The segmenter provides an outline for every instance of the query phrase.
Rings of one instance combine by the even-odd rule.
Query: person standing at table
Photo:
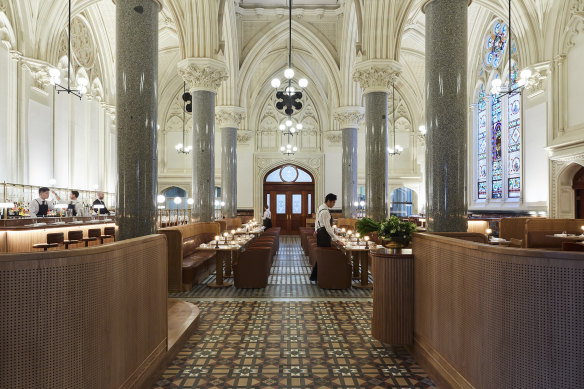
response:
[[[338,245],[342,245],[342,242],[338,241],[338,237],[334,233],[332,228],[333,220],[329,210],[331,208],[335,205],[337,198],[336,194],[328,193],[325,198],[325,202],[318,208],[315,224],[315,233],[317,241],[317,247],[331,247],[332,241],[336,241]],[[317,281],[317,267],[318,263],[315,263],[310,278],[311,281]]]
[[[58,200],[61,200],[59,196],[52,190],[46,187],[40,187],[38,193],[39,191],[39,197],[30,202],[29,209],[29,213],[31,217],[43,217],[48,215],[48,211],[55,209],[52,203],[48,199],[52,192]]]
[[[67,210],[71,210],[72,212],[72,216],[82,216],[83,211],[82,210],[82,204],[79,202],[77,200],[79,196],[79,192],[75,190],[72,190],[70,196],[70,202],[68,205]]]
[[[103,200],[104,198],[104,193],[102,192],[98,192],[97,195],[98,198],[93,202],[94,209],[95,209],[97,213],[97,208],[96,210],[95,205],[103,205],[103,208],[99,209],[99,214],[110,214],[110,211],[107,209]]]
[[[262,218],[263,220],[263,226],[265,227],[265,231],[266,230],[272,227],[271,214],[271,213],[268,206],[266,205],[264,205],[264,213]]]

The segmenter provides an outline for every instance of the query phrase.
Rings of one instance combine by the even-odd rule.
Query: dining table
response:
[[[360,266],[360,278],[361,282],[358,284],[353,284],[353,287],[364,289],[372,289],[373,285],[369,283],[368,277],[369,273],[368,257],[370,251],[379,248],[374,242],[365,243],[367,242],[362,241],[357,244],[357,241],[353,241],[341,238],[340,240],[343,244],[337,244],[337,248],[346,255],[348,260],[353,266],[353,275],[357,274],[359,277],[359,264]],[[354,261],[351,259],[357,259]]]

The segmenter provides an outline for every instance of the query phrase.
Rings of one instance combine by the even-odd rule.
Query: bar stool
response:
[[[83,231],[81,230],[73,230],[68,232],[68,239],[70,240],[74,240],[81,241],[85,242],[85,247],[88,247],[88,243],[91,241],[95,241],[98,239],[93,237],[88,237],[84,238],[83,235]]]
[[[64,234],[62,233],[48,233],[46,237],[47,241],[46,243],[33,244],[32,248],[43,248],[45,252],[46,251],[50,248],[57,247],[62,243],[64,242]]]
[[[101,244],[103,244],[103,240],[107,238],[111,238],[111,235],[102,235],[101,230],[102,229],[89,229],[88,232],[88,236],[91,237],[95,237],[97,240],[99,237]]]
[[[116,233],[115,231],[115,227],[104,227],[104,235],[110,235],[114,240],[115,242],[115,237]]]

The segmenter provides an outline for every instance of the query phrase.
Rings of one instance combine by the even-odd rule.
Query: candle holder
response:
[[[366,244],[365,248],[368,249],[369,249],[368,243],[370,239],[370,237],[369,236],[365,236],[364,239],[366,243]]]
[[[219,248],[219,242],[220,236],[215,236],[215,240],[216,244],[215,247],[216,249]]]

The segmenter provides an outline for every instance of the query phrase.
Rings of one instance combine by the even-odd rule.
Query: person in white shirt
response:
[[[83,216],[83,207],[81,203],[77,201],[80,192],[73,190],[70,195],[70,202],[68,205],[67,210],[71,210],[73,216]]]
[[[339,245],[343,243],[339,241],[332,228],[333,220],[332,216],[330,214],[329,209],[335,206],[337,198],[335,194],[330,193],[325,196],[325,201],[318,209],[315,224],[315,231],[318,247],[331,247],[331,242],[334,241]],[[317,262],[315,264],[310,277],[311,281],[317,281]]]
[[[39,190],[39,197],[33,200],[29,205],[29,211],[30,217],[34,217],[32,218],[47,216],[49,210],[54,210],[53,203],[47,200],[52,192],[58,200],[60,200],[59,196],[52,190],[46,187],[40,187]]]
[[[264,205],[264,213],[262,218],[263,220],[263,226],[265,227],[265,231],[266,230],[272,227],[271,214],[271,213],[268,206],[266,205]]]

